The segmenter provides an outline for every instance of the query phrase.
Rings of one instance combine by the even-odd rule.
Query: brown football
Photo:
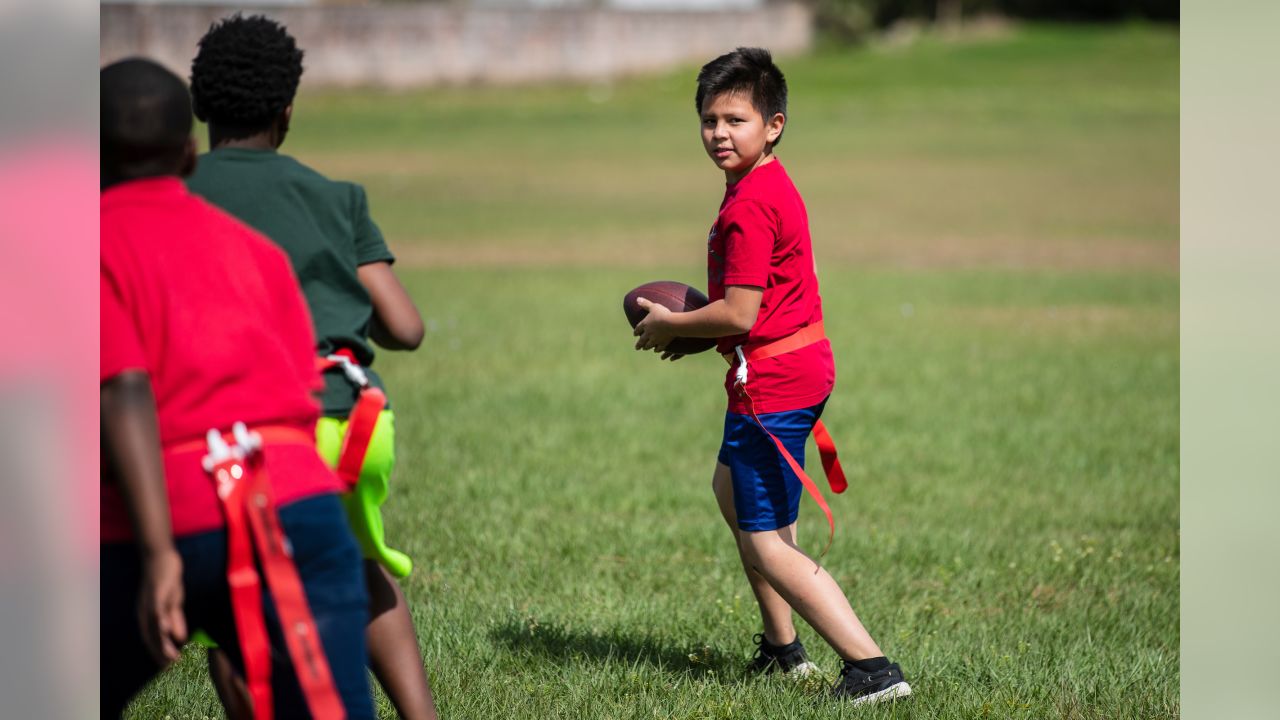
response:
[[[637,304],[637,299],[642,297],[654,303],[660,304],[675,312],[683,312],[697,309],[707,305],[709,301],[706,295],[693,287],[674,281],[656,281],[641,285],[627,293],[623,302],[623,308],[629,322],[633,328],[646,316],[647,312]],[[673,340],[666,349],[670,352],[687,355],[703,352],[716,346],[716,339],[680,337]]]

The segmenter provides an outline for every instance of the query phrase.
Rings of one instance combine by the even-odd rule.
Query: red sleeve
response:
[[[126,371],[133,370],[148,371],[146,357],[134,319],[122,298],[118,286],[105,264],[101,270],[100,281],[101,289],[100,312],[100,382],[104,382]]]
[[[778,234],[777,217],[773,210],[764,204],[752,201],[737,201],[724,211],[724,285],[749,285],[763,288],[767,286],[774,245]]]

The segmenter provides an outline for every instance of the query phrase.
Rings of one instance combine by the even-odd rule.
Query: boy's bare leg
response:
[[[252,702],[245,682],[235,671],[226,653],[217,648],[209,648],[208,655],[209,674],[218,696],[224,708],[228,720],[252,720],[253,716]]]
[[[405,598],[397,582],[377,562],[365,559],[366,584],[370,597],[370,620],[366,633],[371,668],[401,717],[407,720],[436,720],[438,716],[418,648],[415,631]],[[229,720],[251,720],[253,716],[251,701],[244,680],[234,671],[226,654],[216,648],[209,651],[210,676]]]
[[[396,708],[400,716],[406,720],[435,720],[438,716],[422,660],[415,630],[405,597],[398,584],[381,565],[374,561],[365,559],[366,582],[370,597],[370,620],[366,633],[371,669]]]
[[[883,652],[868,633],[852,609],[846,596],[829,573],[799,549],[795,542],[793,525],[776,531],[756,532],[739,531],[740,544],[745,562],[763,576],[777,593],[846,660],[858,660],[882,656]]]
[[[713,489],[721,512],[735,538],[743,568],[759,607],[765,639],[772,645],[779,646],[789,644],[797,638],[792,616],[792,608],[761,574],[752,569],[744,550],[737,525],[730,468],[721,463],[717,462],[713,478]]]

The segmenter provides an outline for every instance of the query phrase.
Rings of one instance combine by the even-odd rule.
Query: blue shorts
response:
[[[325,494],[297,501],[278,508],[280,521],[294,551],[294,559],[338,692],[350,719],[375,717],[366,670],[365,628],[369,611],[361,553],[347,526],[345,513],[337,495]],[[100,601],[101,611],[101,701],[103,717],[118,717],[130,699],[160,670],[143,645],[138,625],[137,604],[141,567],[136,547],[131,543],[103,543],[100,547],[101,571]],[[183,560],[184,608],[188,628],[203,628],[222,648],[238,671],[243,673],[243,662],[235,629],[226,577],[226,537],[225,529],[176,538],[175,545]],[[271,678],[277,719],[311,717],[292,669],[274,608],[267,602],[266,615],[272,648]]]
[[[724,434],[717,461],[729,467],[732,476],[733,498],[739,529],[746,531],[768,531],[782,528],[796,522],[803,485],[774,443],[760,428],[750,415],[726,412]],[[800,466],[804,466],[806,441],[826,404],[826,399],[816,405],[805,409],[759,415],[760,422],[780,440]]]

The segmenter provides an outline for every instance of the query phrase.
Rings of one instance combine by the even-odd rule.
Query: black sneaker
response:
[[[785,674],[793,674],[799,677],[804,677],[818,671],[817,666],[809,660],[804,647],[798,638],[791,643],[781,646],[774,646],[765,639],[763,634],[756,634],[752,641],[758,646],[754,656],[747,668],[748,673],[769,675],[780,669]]]
[[[831,690],[834,696],[847,699],[855,705],[880,703],[910,696],[912,691],[909,685],[904,679],[898,663],[893,663],[881,670],[869,673],[859,669],[846,659],[840,672],[840,678]]]

